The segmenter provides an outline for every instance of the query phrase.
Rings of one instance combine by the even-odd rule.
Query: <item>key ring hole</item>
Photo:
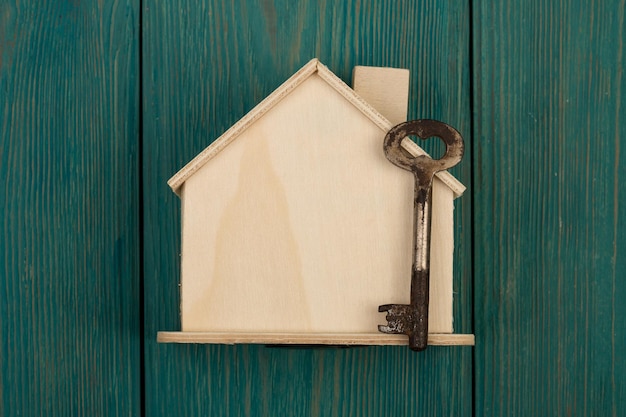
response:
[[[430,157],[434,160],[438,160],[444,157],[446,153],[446,145],[443,140],[437,137],[432,137],[427,140],[421,140],[418,136],[414,135],[410,135],[407,137],[427,152]]]

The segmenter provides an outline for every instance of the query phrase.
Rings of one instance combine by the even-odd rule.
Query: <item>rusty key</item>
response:
[[[415,120],[396,125],[385,136],[383,148],[387,159],[397,166],[413,173],[415,178],[413,226],[413,254],[411,280],[410,304],[388,304],[379,306],[379,312],[387,312],[388,325],[378,325],[379,331],[385,333],[409,335],[409,348],[415,351],[426,350],[428,334],[428,321],[430,264],[431,200],[433,176],[439,171],[448,169],[459,163],[462,158],[464,149],[463,140],[459,132],[447,124],[433,120]],[[446,152],[441,159],[433,159],[426,155],[414,156],[404,149],[401,145],[402,140],[409,135],[415,135],[424,140],[434,136],[443,140],[446,145]]]

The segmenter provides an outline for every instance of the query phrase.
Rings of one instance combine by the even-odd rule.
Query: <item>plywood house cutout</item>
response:
[[[157,339],[162,342],[230,343],[407,344],[406,336],[379,333],[376,325],[386,323],[384,313],[377,313],[380,304],[409,302],[414,176],[388,162],[383,152],[383,137],[392,126],[406,119],[409,74],[407,70],[359,67],[355,68],[355,91],[314,58],[171,178],[168,183],[182,201],[181,319],[183,332],[160,332]],[[466,188],[447,172],[438,173],[433,190],[430,326],[429,344],[473,344],[472,335],[452,335],[453,200]],[[424,151],[407,138],[402,145],[416,156]]]

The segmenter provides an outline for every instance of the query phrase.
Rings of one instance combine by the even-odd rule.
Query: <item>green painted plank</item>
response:
[[[124,416],[140,414],[140,349],[138,187],[138,1],[24,2],[8,0],[0,4],[0,179],[0,335],[0,415],[5,416]]]
[[[338,416],[425,415],[466,415],[472,412],[472,347],[434,347],[419,355],[401,347],[325,348],[296,349],[259,346],[158,345],[155,340],[157,330],[179,330],[180,200],[167,188],[166,180],[311,58],[318,57],[343,80],[350,82],[352,68],[356,64],[405,67],[412,70],[409,117],[436,118],[456,126],[469,140],[470,129],[469,92],[469,9],[464,1],[423,0],[411,4],[370,1],[198,1],[145,1],[143,13],[144,115],[145,315],[146,415],[334,415]],[[471,212],[470,197],[460,199],[457,206],[456,325],[459,332],[471,332]],[[466,160],[453,172],[468,185],[471,178],[470,151]]]
[[[626,259],[626,154],[622,148],[626,136],[624,60],[624,1],[579,0],[518,2],[506,0],[499,2],[479,2],[475,4],[475,106],[477,116],[474,133],[476,262],[475,287],[476,363],[476,415],[503,416],[623,416],[626,412],[626,318]]]

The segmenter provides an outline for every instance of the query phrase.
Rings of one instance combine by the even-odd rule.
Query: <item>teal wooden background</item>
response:
[[[0,3],[0,332],[0,416],[56,416],[139,415],[141,407],[140,364],[141,359],[139,245],[139,94],[138,1],[36,2],[4,1]]]
[[[475,327],[478,345],[475,350],[476,416],[626,416],[626,224],[626,148],[626,103],[624,71],[624,1],[536,1],[520,2],[504,0],[497,2],[476,2],[474,6],[474,156]]]
[[[0,228],[0,416],[78,415],[379,415],[618,416],[625,414],[626,330],[625,202],[626,176],[621,139],[625,134],[623,80],[624,0],[496,2],[421,0],[409,2],[358,1],[214,0],[124,0],[25,2],[6,0],[0,3]],[[410,117],[433,117],[455,125],[467,139],[468,155],[454,173],[469,189],[456,208],[455,323],[458,332],[476,332],[477,348],[432,348],[418,355],[400,347],[325,348],[272,348],[261,346],[158,345],[155,340],[157,330],[178,330],[179,201],[165,184],[167,179],[314,55],[348,83],[353,65],[390,65],[412,69]]]

